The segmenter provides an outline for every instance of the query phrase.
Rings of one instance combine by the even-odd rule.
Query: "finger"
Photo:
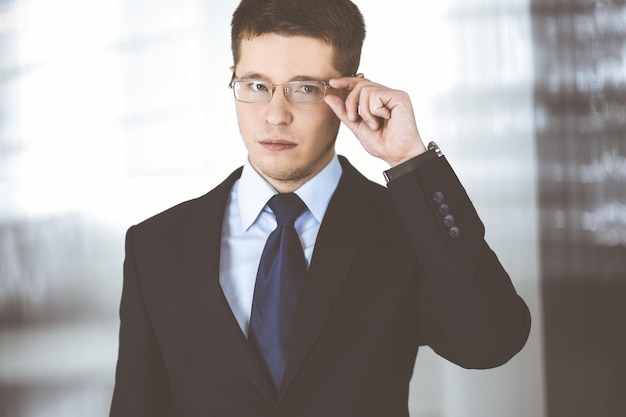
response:
[[[341,89],[353,90],[357,84],[365,80],[360,73],[358,76],[352,77],[342,77],[334,79],[329,80],[329,84],[334,88]]]
[[[361,94],[359,96],[359,114],[361,118],[367,125],[371,130],[376,130],[378,126],[377,120],[372,115],[369,108],[369,98],[366,91],[362,90]]]
[[[325,102],[342,122],[347,124],[351,122],[348,115],[344,101],[341,97],[330,95],[325,96]]]
[[[345,100],[345,105],[348,117],[351,121],[356,122],[359,120],[359,108],[361,96],[361,89],[359,89],[357,84],[349,93]]]
[[[385,119],[391,119],[391,110],[388,106],[390,99],[386,99],[379,94],[370,94],[370,102],[369,104],[370,112],[377,117]]]
[[[326,103],[336,115],[342,123],[344,123],[355,135],[358,130],[358,126],[359,122],[356,122],[349,119],[346,109],[344,101],[340,97],[328,95],[325,99]]]
[[[347,90],[349,93],[345,100],[345,106],[349,121],[356,122],[359,120],[359,108],[360,90],[359,86],[363,84],[364,79],[361,77],[343,77],[341,78],[337,78],[329,81],[329,84],[334,88]]]
[[[338,96],[332,95],[327,95],[324,100],[326,103],[337,116],[341,121],[347,118],[347,112],[345,108],[344,100]]]
[[[389,117],[390,114],[386,110],[380,99],[380,89],[375,87],[367,86],[361,90],[359,102],[359,112],[361,117],[371,130],[377,130],[382,124],[380,118],[385,116]]]

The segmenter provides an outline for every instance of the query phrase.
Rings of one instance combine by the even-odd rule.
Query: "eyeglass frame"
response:
[[[254,79],[237,79],[234,71],[232,77],[229,83],[228,88],[232,89],[234,97],[239,102],[250,104],[266,104],[270,103],[274,96],[275,89],[279,87],[283,89],[283,92],[287,101],[292,104],[315,104],[323,102],[328,90],[334,89],[328,83],[322,80],[295,80],[279,85],[275,85],[267,81]],[[306,83],[308,82],[317,83],[324,86],[324,96],[319,100],[311,102],[305,102],[291,101],[287,92],[287,89],[290,84],[297,83]],[[269,90],[269,98],[265,101],[253,102],[241,100],[238,98],[234,87],[235,83],[242,82],[246,82],[257,81],[271,87]]]

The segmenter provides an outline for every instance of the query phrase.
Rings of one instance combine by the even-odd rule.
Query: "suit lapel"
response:
[[[279,395],[279,400],[286,392],[293,381],[318,336],[349,271],[370,224],[381,214],[380,207],[371,191],[374,186],[342,157],[343,173],[319,231],[307,281],[297,312],[292,346],[290,350],[283,383]],[[205,196],[198,200],[195,215],[182,224],[178,231],[178,242],[186,270],[189,274],[189,290],[202,313],[223,345],[260,393],[270,404],[275,402],[276,394],[271,378],[240,329],[220,286],[219,275],[220,240],[225,207],[232,186],[241,174],[241,170],[237,170],[221,184]]]
[[[238,170],[208,194],[200,199],[195,217],[189,219],[178,231],[178,239],[186,269],[190,275],[190,290],[202,313],[208,320],[216,336],[258,390],[268,402],[273,403],[276,395],[272,382],[242,332],[232,312],[219,283],[219,274],[220,240],[225,206],[232,186],[242,172]]]
[[[341,158],[343,170],[342,177],[332,198],[318,234],[308,276],[296,316],[294,332],[292,336],[293,343],[289,352],[288,360],[279,399],[285,394],[314,343],[350,270],[351,266],[368,229],[368,225],[381,214],[380,206],[373,196],[372,189],[373,185],[345,160]]]

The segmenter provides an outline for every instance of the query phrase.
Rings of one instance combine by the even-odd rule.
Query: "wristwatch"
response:
[[[438,158],[443,156],[443,154],[438,145],[433,141],[431,141],[428,145],[428,150],[434,150]]]

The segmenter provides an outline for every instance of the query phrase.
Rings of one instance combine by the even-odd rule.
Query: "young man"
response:
[[[436,145],[423,146],[407,94],[376,84],[356,74],[365,30],[359,10],[348,0],[243,0],[233,17],[233,87],[240,130],[248,152],[244,166],[203,197],[179,205],[129,229],[127,235],[118,365],[111,417],[187,416],[246,417],[408,417],[408,386],[419,345],[428,345],[442,357],[466,368],[491,368],[505,363],[524,346],[531,322],[527,307],[515,291],[508,276],[484,240],[484,228],[462,186]],[[369,153],[388,162],[386,189],[367,180],[333,150],[340,123],[348,126]],[[298,208],[294,229],[289,221],[279,220],[281,208],[272,202],[287,196]],[[280,259],[269,248],[288,249]]]

